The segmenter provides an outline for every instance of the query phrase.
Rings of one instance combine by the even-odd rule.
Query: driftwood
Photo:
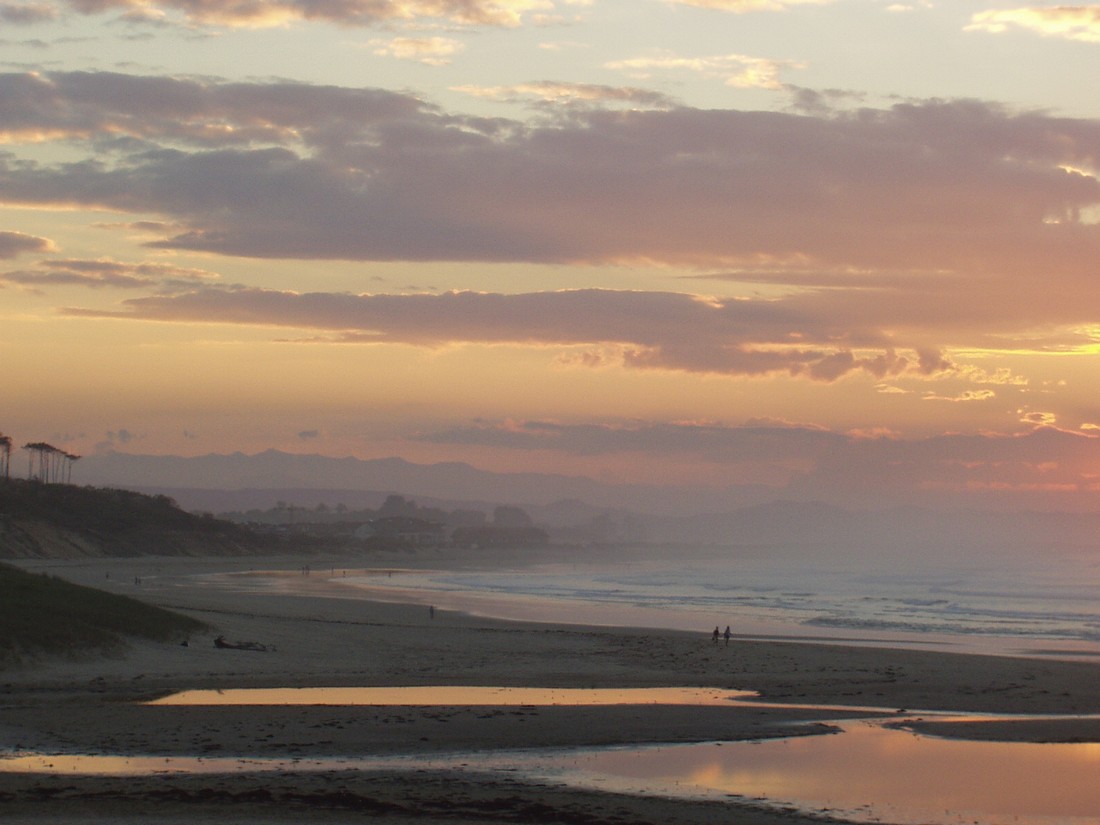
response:
[[[271,652],[275,650],[274,646],[262,644],[258,642],[246,641],[231,642],[225,639],[223,635],[214,639],[214,647],[221,649],[246,650],[264,652]]]

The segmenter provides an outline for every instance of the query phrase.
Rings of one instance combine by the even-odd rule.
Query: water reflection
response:
[[[369,766],[362,760],[334,759],[315,760],[291,759],[257,759],[228,757],[124,756],[77,754],[49,754],[23,753],[0,757],[0,773],[32,773],[104,776],[151,776],[163,774],[221,774],[295,770],[314,771],[353,767],[360,768]]]
[[[869,722],[848,723],[841,734],[747,743],[721,743],[596,751],[574,755],[564,774],[570,782],[612,789],[682,794],[717,792],[822,810],[858,821],[1004,823],[1097,823],[1100,819],[1100,746],[1093,744],[1045,744],[960,741],[927,737]]]
[[[185,691],[151,701],[155,705],[326,705],[425,706],[455,705],[468,706],[512,706],[525,705],[548,706],[595,706],[643,704],[728,706],[735,701],[758,695],[750,691],[717,690],[712,688],[643,688],[601,689],[459,686],[398,687],[296,688],[206,690]]]
[[[18,754],[0,756],[0,772],[109,775],[216,774],[267,771],[320,771],[417,769],[424,768],[507,772],[542,779],[554,779],[576,787],[675,796],[733,796],[865,822],[922,823],[984,825],[1098,825],[1100,815],[1100,745],[1009,743],[953,740],[920,735],[898,727],[898,714],[885,714],[881,719],[845,722],[839,734],[758,741],[595,749],[361,758],[247,758]],[[626,704],[763,705],[749,700],[754,692],[690,688],[623,689],[619,690],[433,686],[427,687],[188,691],[152,702],[163,705],[601,705]]]
[[[869,722],[848,723],[841,734],[778,740],[599,749],[573,752],[541,751],[420,757],[272,759],[185,757],[136,757],[24,754],[0,758],[0,772],[100,775],[219,774],[270,771],[323,771],[442,768],[482,772],[496,770],[600,790],[687,797],[737,797],[864,822],[922,823],[984,825],[1095,825],[1100,819],[1100,746],[1087,744],[1040,744],[955,741],[921,736]]]

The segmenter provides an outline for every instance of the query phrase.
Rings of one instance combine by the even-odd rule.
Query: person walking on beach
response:
[[[725,640],[725,645],[728,646],[731,636],[731,631],[730,626],[727,626],[725,630],[723,635]]]
[[[718,625],[714,629],[712,636],[712,642],[717,643],[720,636],[720,631]]]

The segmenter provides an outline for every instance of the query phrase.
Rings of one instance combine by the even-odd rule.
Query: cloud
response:
[[[113,452],[118,446],[126,446],[137,440],[141,440],[144,436],[137,435],[131,431],[125,428],[106,432],[104,439],[99,441],[95,444],[94,449],[97,454],[101,454]]]
[[[1019,416],[1019,420],[1023,423],[1038,427],[1053,427],[1057,421],[1057,417],[1055,413],[1044,411],[1031,410],[1026,408],[1017,410]]]
[[[414,61],[433,66],[444,66],[450,63],[453,56],[465,48],[464,44],[452,38],[436,37],[413,38],[407,37],[398,37],[387,40],[374,40],[370,41],[376,55],[393,57],[397,59]]]
[[[737,13],[745,13],[763,11],[779,11],[799,5],[822,5],[834,2],[834,0],[666,0],[670,3],[708,9]]]
[[[784,91],[791,96],[790,108],[793,111],[816,116],[829,116],[851,105],[862,103],[866,96],[862,93],[848,90],[832,89],[808,89],[788,83],[784,85]]]
[[[686,71],[705,77],[721,79],[726,85],[738,88],[758,88],[774,90],[785,88],[779,79],[781,71],[792,68],[804,68],[805,64],[797,61],[762,58],[736,54],[691,58],[681,57],[668,52],[655,55],[609,62],[605,64],[605,68],[624,72],[638,78],[650,78],[654,72]]]
[[[647,89],[634,87],[621,87],[592,84],[543,81],[505,86],[462,86],[452,87],[452,91],[457,91],[478,98],[509,102],[528,100],[545,103],[562,104],[620,104],[658,108],[672,108],[676,102],[667,95]]]
[[[57,18],[57,12],[54,6],[46,3],[19,3],[1,2],[0,7],[0,22],[12,25],[29,25],[52,21]]]
[[[10,204],[107,208],[141,221],[151,247],[263,258],[661,265],[721,279],[724,297],[713,317],[789,317],[757,339],[750,334],[678,343],[669,336],[654,347],[636,331],[622,339],[578,332],[573,343],[623,341],[618,358],[634,367],[686,368],[759,374],[788,369],[827,380],[861,369],[885,376],[914,368],[889,350],[942,353],[952,347],[1071,349],[1090,344],[1091,307],[1100,302],[1094,262],[1100,258],[1100,224],[1090,217],[1100,206],[1100,121],[1012,111],[979,101],[927,101],[813,114],[725,110],[556,107],[532,122],[448,113],[406,93],[279,82],[239,83],[78,72],[0,75],[0,135],[9,152],[0,158],[0,201]],[[615,98],[608,89],[533,85],[529,93]],[[274,302],[293,316],[306,299],[245,293],[226,300]],[[47,162],[48,152],[18,155],[23,144],[57,143],[74,160]],[[730,296],[752,296],[754,284],[766,284],[773,299],[734,305]],[[174,308],[134,304],[131,311],[173,314],[186,308],[182,297]],[[705,305],[680,295],[695,321]],[[645,294],[638,298],[673,309],[672,299]],[[488,306],[496,297],[445,299]],[[596,307],[627,298],[592,297]]]
[[[1093,43],[1100,42],[1100,5],[1062,5],[1047,7],[1024,7],[1013,9],[996,9],[975,13],[965,30],[971,31],[981,31],[993,33],[1003,33],[1015,28],[1023,29],[1043,35]]]
[[[970,402],[991,400],[996,397],[996,392],[989,390],[968,390],[953,396],[945,396],[935,393],[926,393],[922,396],[922,400],[931,401],[939,401],[955,403],[966,403]]]
[[[12,259],[24,254],[48,252],[54,250],[54,243],[48,239],[14,231],[0,231],[0,259]]]
[[[105,74],[0,75],[0,138],[12,142],[67,140],[76,151],[103,150],[73,163],[0,162],[0,198],[9,203],[96,206],[156,217],[188,229],[159,241],[158,246],[256,257],[613,263],[636,261],[689,266],[783,264],[875,272],[916,269],[950,278],[963,272],[972,283],[997,274],[1054,273],[1077,280],[1090,280],[1100,227],[1081,218],[1100,201],[1100,187],[1092,173],[1066,171],[1095,169],[1100,123],[1009,112],[977,102],[926,102],[824,116],[677,108],[665,111],[574,111],[546,125],[453,116],[412,97],[383,91],[288,84],[231,84]]]
[[[183,292],[128,299],[123,310],[111,312],[69,308],[70,315],[198,323],[258,324],[332,333],[322,340],[340,343],[401,343],[432,347],[456,343],[505,344],[563,347],[609,345],[617,363],[630,368],[741,375],[791,374],[832,382],[858,369],[879,377],[904,374],[926,375],[946,367],[941,356],[911,350],[873,326],[841,328],[808,312],[796,301],[702,300],[686,294],[589,289],[520,294],[450,292],[437,295],[297,293],[258,289],[205,288]]]
[[[60,141],[89,141],[114,153],[143,153],[159,144],[207,148],[316,145],[361,136],[380,123],[393,127],[429,108],[412,96],[379,90],[342,88],[290,83],[257,84],[208,82],[200,80],[93,72],[27,73],[0,74],[0,139],[7,143],[40,143]]]
[[[43,260],[32,269],[28,269],[0,272],[0,282],[4,282],[34,287],[72,285],[94,288],[110,287],[123,289],[152,288],[191,288],[198,282],[214,280],[219,276],[205,270],[152,262],[128,263],[104,259],[92,260],[70,259]]]
[[[521,24],[526,13],[555,8],[550,0],[342,0],[334,3],[323,0],[68,0],[69,7],[80,13],[89,15],[121,10],[129,19],[158,21],[168,14],[178,15],[193,24],[256,28],[277,26],[300,21],[331,22],[349,26],[370,26],[378,24],[429,19],[470,26],[513,27]]]

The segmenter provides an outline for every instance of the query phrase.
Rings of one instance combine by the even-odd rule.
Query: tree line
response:
[[[40,481],[44,483],[71,483],[72,466],[80,457],[45,442],[31,442],[23,445],[22,449],[27,450],[29,459],[28,479]],[[10,478],[13,439],[9,436],[0,433],[0,475],[6,480]]]

